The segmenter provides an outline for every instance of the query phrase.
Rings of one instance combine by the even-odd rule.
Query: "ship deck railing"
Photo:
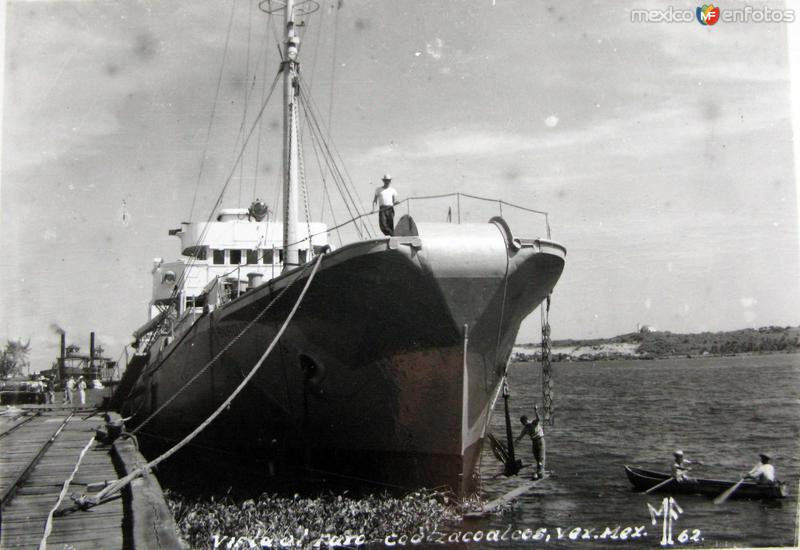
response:
[[[408,197],[395,204],[395,218],[403,214],[410,215],[418,222],[441,222],[458,224],[465,223],[485,223],[495,216],[499,216],[505,219],[511,227],[521,229],[526,235],[533,232],[543,231],[548,240],[552,234],[548,212],[509,202],[502,199],[492,198],[458,192],[441,194]],[[379,209],[375,209],[362,213],[332,227],[327,228],[327,233],[338,232],[343,229],[352,228],[356,231],[358,240],[381,235],[376,226]],[[309,238],[316,236],[312,233]]]

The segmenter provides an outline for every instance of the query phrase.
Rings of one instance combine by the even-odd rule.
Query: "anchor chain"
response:
[[[553,385],[551,360],[551,347],[549,317],[549,313],[551,301],[551,297],[549,294],[546,299],[546,306],[541,308],[541,323],[542,329],[541,348],[542,378],[543,424],[551,426],[554,425],[554,415],[555,409],[553,399]]]

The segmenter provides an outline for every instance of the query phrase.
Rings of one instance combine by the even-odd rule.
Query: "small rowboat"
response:
[[[695,479],[681,482],[674,481],[664,484],[654,491],[677,494],[700,494],[717,497],[739,481],[729,481],[705,479]],[[774,485],[760,484],[745,480],[730,497],[742,499],[769,499],[782,498],[786,496],[786,490],[784,482]],[[626,465],[625,470],[628,478],[636,490],[645,491],[663,482],[672,476],[669,474],[632,467]]]

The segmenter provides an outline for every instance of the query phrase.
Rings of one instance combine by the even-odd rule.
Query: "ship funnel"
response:
[[[91,331],[90,334],[90,348],[89,353],[90,357],[89,362],[90,371],[92,378],[97,378],[95,371],[95,332]]]
[[[253,272],[247,274],[248,280],[248,285],[247,290],[251,290],[261,285],[262,284],[263,274],[261,273]]]
[[[61,330],[60,335],[60,356],[58,362],[58,376],[60,381],[63,381],[65,377],[65,368],[66,346],[66,339],[65,332]]]

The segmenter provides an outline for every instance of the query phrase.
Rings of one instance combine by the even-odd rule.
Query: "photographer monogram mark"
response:
[[[684,511],[678,504],[673,497],[665,497],[662,501],[660,508],[656,509],[649,503],[647,503],[648,509],[650,513],[652,525],[658,525],[658,518],[661,518],[662,528],[662,538],[660,542],[661,546],[670,546],[674,545],[676,541],[681,544],[688,542],[699,542],[703,540],[699,529],[683,529],[673,540],[673,524]]]

